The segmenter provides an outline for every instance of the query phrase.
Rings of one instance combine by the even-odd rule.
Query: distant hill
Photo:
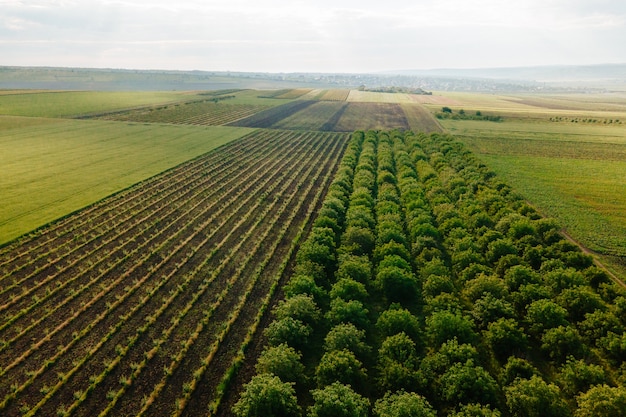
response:
[[[626,82],[626,64],[603,64],[601,65],[569,66],[544,66],[522,67],[498,68],[452,69],[408,70],[387,71],[386,74],[392,74],[425,77],[477,78],[508,80],[520,80],[542,82],[600,81],[612,80]]]
[[[0,66],[0,89],[101,90],[141,90],[177,91],[234,89],[276,89],[306,87],[315,88],[361,88],[374,91],[471,91],[494,92],[575,91],[583,89],[626,91],[626,63],[583,66],[557,66],[469,69],[399,70],[370,74],[296,73],[268,73],[246,72],[146,70]]]

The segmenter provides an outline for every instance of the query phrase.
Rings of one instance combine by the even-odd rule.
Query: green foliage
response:
[[[586,392],[591,386],[605,384],[609,382],[604,370],[600,365],[590,364],[583,360],[577,360],[572,357],[568,357],[566,362],[561,368],[557,378],[561,387],[563,392],[571,396]]]
[[[399,333],[385,339],[378,353],[378,368],[379,374],[378,381],[379,385],[383,391],[392,391],[402,389],[410,389],[415,386],[417,378],[418,359],[415,343],[405,333]]]
[[[271,322],[265,330],[265,334],[271,346],[277,346],[284,343],[297,349],[301,349],[307,345],[310,336],[312,332],[312,328],[308,325],[291,317],[285,317],[285,318]]]
[[[455,286],[453,280],[449,276],[445,275],[444,276],[440,275],[430,274],[426,279],[423,284],[422,288],[422,292],[425,297],[434,297],[443,293],[447,293],[452,294],[456,292]]]
[[[490,294],[499,299],[503,298],[507,295],[508,291],[507,287],[504,281],[498,277],[492,276],[479,275],[478,277],[465,283],[465,285],[462,294],[471,301],[474,302],[486,294]]]
[[[282,381],[289,382],[296,382],[301,381],[304,374],[304,367],[300,361],[302,355],[284,343],[274,347],[269,347],[262,352],[256,364],[256,372],[259,374],[272,374],[278,376]]]
[[[493,409],[487,405],[475,404],[465,404],[460,406],[459,411],[450,413],[447,417],[501,417],[501,412],[497,409]]]
[[[392,305],[389,309],[384,311],[380,314],[376,323],[376,327],[383,337],[392,336],[399,333],[404,333],[417,343],[421,340],[421,327],[418,318],[405,309],[399,307],[399,305]]]
[[[311,296],[304,294],[299,294],[285,300],[279,302],[274,311],[275,316],[279,320],[289,317],[300,321],[313,327],[319,320],[321,316],[321,312],[317,305]]]
[[[475,301],[471,313],[473,319],[479,329],[486,329],[488,325],[499,318],[510,318],[515,315],[513,307],[510,303],[502,299],[494,297],[491,293],[487,293],[482,297]]]
[[[586,393],[582,394],[577,398],[578,408],[573,417],[610,417],[623,416],[626,409],[626,389],[623,387],[610,387],[607,385],[597,385],[588,390]]]
[[[342,254],[340,257],[338,269],[336,275],[336,279],[350,278],[364,284],[368,282],[372,277],[371,264],[367,256],[359,256],[348,254]]]
[[[541,339],[541,348],[552,360],[562,363],[570,355],[580,358],[587,354],[588,349],[582,340],[577,330],[571,326],[560,326],[546,330]]]
[[[418,294],[418,281],[411,271],[406,269],[388,266],[379,268],[376,278],[376,283],[383,292],[389,302],[397,302],[411,304],[415,302]]]
[[[284,417],[291,416],[295,417],[300,415],[301,410],[297,403],[297,399],[292,384],[281,381],[279,377],[267,374],[261,374],[253,377],[251,381],[244,386],[244,390],[239,400],[233,407],[232,411],[236,417]]]
[[[366,373],[361,362],[356,357],[354,353],[345,349],[340,350],[335,350],[327,351],[322,357],[316,369],[316,378],[319,387],[323,387],[331,384],[336,381],[348,385],[355,387],[361,387],[366,377]]]
[[[351,323],[360,328],[367,328],[369,324],[368,311],[360,301],[354,300],[347,301],[340,298],[336,298],[331,301],[330,310],[326,315],[326,317],[332,324]]]
[[[487,331],[484,334],[484,338],[487,343],[493,350],[495,355],[498,359],[502,360],[517,352],[524,352],[528,346],[528,342],[524,332],[515,319],[511,318],[501,318],[496,321],[489,324]]]
[[[342,323],[333,327],[328,333],[325,338],[324,349],[327,351],[341,350],[346,349],[361,357],[368,354],[371,349],[365,340],[365,331],[358,329],[353,323]]]
[[[352,300],[357,300],[363,302],[367,301],[368,295],[365,285],[351,278],[341,278],[333,285],[329,294],[330,294],[331,299],[341,298],[347,301]]]
[[[541,299],[531,303],[527,308],[526,319],[529,325],[530,330],[533,334],[540,335],[548,329],[554,328],[560,326],[568,325],[567,318],[567,311],[562,307],[550,300],[545,299]]]
[[[465,403],[496,404],[498,393],[498,386],[496,382],[483,367],[474,364],[474,360],[469,360],[464,363],[454,363],[441,377],[440,381],[441,397],[451,404]]]
[[[447,341],[456,338],[461,343],[472,343],[476,340],[477,336],[473,328],[473,323],[465,317],[459,314],[448,311],[437,311],[426,319],[426,333],[432,347],[436,347],[440,346]]]
[[[557,303],[567,310],[571,321],[576,322],[583,320],[586,314],[606,309],[606,306],[599,295],[588,287],[584,286],[577,286],[575,287],[566,289],[562,291],[556,299]]]
[[[533,376],[529,379],[518,379],[504,389],[508,408],[513,417],[567,417],[571,415],[566,403],[562,397],[559,389],[556,385],[546,383],[540,376]]]
[[[372,231],[367,228],[359,226],[349,226],[343,234],[342,245],[347,251],[355,255],[367,255],[373,251],[375,244],[375,237]]]
[[[297,295],[308,295],[313,298],[313,299],[318,306],[326,301],[328,295],[324,289],[317,285],[313,277],[306,275],[294,275],[283,288],[286,297],[291,298]]]
[[[373,411],[375,417],[436,417],[436,412],[424,397],[416,393],[410,393],[403,391],[393,393],[387,392],[384,397],[376,401]]]
[[[501,379],[502,379],[504,385],[511,385],[517,378],[529,380],[534,376],[539,376],[539,372],[528,360],[512,356],[508,358],[508,359],[502,371]]]
[[[353,391],[351,387],[335,381],[333,384],[327,386],[322,389],[316,389],[311,392],[313,397],[314,403],[308,410],[307,417],[368,417],[370,403],[368,399]]]

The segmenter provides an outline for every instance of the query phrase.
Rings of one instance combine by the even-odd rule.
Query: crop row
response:
[[[209,414],[209,404],[219,405],[217,386],[240,354],[240,346],[255,333],[257,318],[283,273],[280,267],[293,249],[293,240],[300,234],[332,174],[343,147],[345,136],[334,134],[272,132],[258,131],[235,143],[149,181],[73,216],[74,221],[61,221],[53,238],[43,229],[32,240],[45,239],[41,246],[26,240],[21,243],[38,251],[34,259],[50,263],[52,276],[34,271],[23,279],[25,291],[10,298],[3,295],[4,313],[10,325],[2,328],[0,402],[1,415],[160,415],[167,414],[188,415]],[[106,224],[101,247],[72,242],[72,249],[54,253],[55,244],[68,245],[67,235],[102,233],[94,225]],[[4,251],[19,260],[22,246],[14,245]],[[28,268],[7,262],[2,266],[16,274]]]
[[[435,134],[429,136],[395,132],[355,132],[310,234],[298,253],[296,270],[284,289],[286,299],[273,310],[274,320],[265,331],[268,344],[256,362],[256,374],[244,388],[232,412],[238,416],[267,415],[350,416],[470,416],[597,416],[622,415],[626,405],[626,292],[593,263],[592,259],[562,237],[556,223],[541,216],[452,137]]]

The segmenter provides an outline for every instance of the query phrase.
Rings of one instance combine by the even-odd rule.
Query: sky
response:
[[[580,65],[610,63],[626,63],[626,0],[356,0],[75,0],[0,0],[0,66],[31,66],[269,72],[325,72],[358,73],[411,69],[507,67],[549,65]]]

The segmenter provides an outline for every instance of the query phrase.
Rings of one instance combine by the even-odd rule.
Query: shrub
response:
[[[368,354],[370,350],[369,346],[365,341],[365,331],[358,329],[353,323],[342,323],[333,327],[328,333],[325,338],[324,349],[327,351],[341,350],[346,349],[361,357]]]
[[[354,300],[346,301],[339,298],[331,300],[330,310],[326,315],[327,319],[333,324],[346,323],[351,323],[360,328],[367,328],[369,324],[368,311],[360,301]]]
[[[357,300],[363,302],[365,302],[368,297],[368,294],[365,285],[351,278],[341,278],[334,284],[331,289],[330,294],[331,299],[341,298],[347,301],[352,300]]]
[[[415,342],[418,343],[421,341],[421,333],[420,324],[418,318],[410,313],[408,310],[400,308],[399,305],[392,305],[389,309],[384,311],[380,314],[376,323],[376,327],[383,337],[393,336],[393,335],[404,332],[408,336]]]
[[[232,410],[235,416],[240,417],[270,417],[299,416],[301,412],[292,384],[283,382],[276,376],[265,374],[261,374],[253,377],[250,382],[245,385],[244,390],[238,402],[234,405]]]
[[[546,383],[540,376],[533,376],[529,379],[517,379],[512,384],[505,388],[506,403],[512,416],[517,417],[566,417],[571,415],[567,406],[561,395],[560,390],[556,385]]]
[[[626,389],[623,387],[611,387],[607,385],[601,385],[593,387],[577,398],[578,408],[573,416],[578,417],[607,417],[620,416],[624,415],[624,410],[626,410]]]
[[[440,380],[442,397],[451,404],[467,403],[495,404],[497,399],[498,391],[498,386],[496,382],[485,369],[480,366],[475,365],[473,360],[469,360],[464,363],[455,363],[450,368],[445,371]]]
[[[275,320],[266,328],[265,333],[269,343],[272,346],[277,346],[284,343],[297,349],[300,349],[308,344],[309,337],[312,332],[312,328],[308,325],[291,317],[287,317],[279,320]]]
[[[416,393],[408,393],[404,391],[393,393],[387,392],[384,397],[376,401],[373,410],[374,416],[379,417],[437,417],[436,412],[424,397]]]
[[[285,344],[281,344],[274,347],[269,347],[262,352],[256,364],[256,372],[259,374],[272,374],[278,376],[282,381],[289,382],[297,382],[301,380],[304,373],[304,367],[301,362],[301,354]]]
[[[279,302],[274,311],[276,318],[280,320],[289,317],[298,320],[306,324],[313,326],[318,322],[321,316],[321,312],[317,305],[311,296],[304,294],[300,294]]]
[[[351,387],[336,382],[321,389],[316,389],[311,392],[313,397],[314,403],[308,410],[308,417],[368,417],[370,404],[369,400],[354,392]]]
[[[459,343],[473,343],[476,339],[476,334],[473,329],[473,325],[471,321],[461,315],[447,311],[439,311],[434,313],[426,319],[426,332],[432,347],[440,347],[443,343],[456,337]]]
[[[338,350],[327,351],[322,357],[316,369],[316,377],[319,388],[331,384],[336,381],[355,387],[361,387],[366,376],[366,372],[362,367],[362,363],[357,359],[353,352],[344,349]]]

